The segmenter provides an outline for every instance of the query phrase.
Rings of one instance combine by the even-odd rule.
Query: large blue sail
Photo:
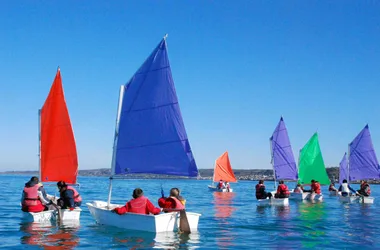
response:
[[[379,165],[372,142],[368,124],[362,129],[362,130],[349,145],[349,177],[350,181],[355,181],[365,179],[380,179]]]
[[[197,177],[198,171],[187,136],[181,114],[173,80],[167,53],[166,39],[164,38],[158,45],[126,85],[122,105],[119,124],[115,169],[113,174],[126,174],[130,173],[174,175],[178,176]]]
[[[270,140],[271,140],[272,158],[275,177],[278,180],[297,180],[298,176],[297,169],[295,161],[287,131],[283,118],[281,118]]]

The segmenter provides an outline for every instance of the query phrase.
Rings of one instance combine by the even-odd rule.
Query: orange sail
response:
[[[72,128],[69,115],[64,96],[61,77],[59,68],[58,70],[48,96],[41,110],[40,117],[40,169],[41,181],[46,182],[54,182],[62,180],[69,184],[75,184],[78,171],[78,165],[76,145]]]
[[[229,182],[236,182],[236,178],[234,174],[229,160],[228,154],[227,150],[225,153],[216,160],[215,165],[213,181],[216,182],[220,181],[221,180]]]

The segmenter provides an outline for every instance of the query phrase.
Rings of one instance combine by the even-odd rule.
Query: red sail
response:
[[[41,110],[41,126],[40,130],[41,136],[41,146],[40,150],[41,158],[40,167],[41,181],[46,182],[54,182],[62,180],[69,184],[75,184],[78,171],[78,164],[76,146],[75,140],[71,124],[69,115],[64,96],[61,77],[59,68],[58,70],[48,96]]]
[[[213,181],[216,182],[220,181],[221,180],[229,182],[236,182],[236,179],[229,160],[228,153],[229,152],[225,152],[224,154],[217,159],[215,165]]]

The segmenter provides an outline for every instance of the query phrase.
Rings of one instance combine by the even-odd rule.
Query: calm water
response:
[[[254,195],[254,186],[256,182],[241,182],[231,185],[237,193],[213,193],[208,191],[207,186],[210,182],[191,180],[187,181],[169,180],[114,180],[113,203],[123,203],[131,197],[132,190],[136,187],[141,187],[154,204],[160,196],[160,187],[163,183],[166,194],[171,187],[179,187],[187,200],[187,210],[202,213],[199,225],[199,231],[186,237],[173,233],[156,234],[126,231],[116,228],[97,225],[85,205],[82,211],[80,224],[59,226],[54,223],[44,224],[23,223],[21,219],[20,198],[23,185],[31,176],[0,176],[0,185],[4,187],[0,195],[0,244],[1,248],[26,249],[65,249],[98,248],[109,249],[116,248],[139,249],[159,248],[168,249],[192,249],[196,248],[205,249],[250,249],[254,248],[275,249],[313,248],[328,249],[351,249],[355,248],[370,249],[378,247],[380,243],[379,230],[380,218],[379,214],[380,186],[372,185],[372,191],[376,199],[374,204],[341,204],[336,197],[327,196],[327,187],[322,187],[326,197],[322,203],[306,203],[290,201],[290,207],[269,207],[261,208],[257,207]],[[80,190],[85,202],[95,200],[106,200],[108,192],[108,178],[89,178],[83,177],[78,179],[81,185]],[[55,193],[57,188],[47,186],[49,193]],[[273,183],[268,182],[266,187],[272,187]],[[292,188],[294,183],[289,184]]]

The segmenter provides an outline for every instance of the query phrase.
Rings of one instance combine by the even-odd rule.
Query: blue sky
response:
[[[119,86],[127,82],[164,35],[168,33],[168,48],[172,71],[188,136],[199,168],[211,168],[215,159],[225,151],[229,151],[233,168],[270,168],[269,138],[283,114],[296,158],[299,150],[317,130],[326,166],[337,165],[347,149],[347,145],[368,122],[375,147],[380,152],[379,84],[380,76],[380,2],[374,1],[199,1],[64,1],[45,1],[34,4],[29,1],[3,1],[0,10],[0,170],[37,170],[37,112],[46,98],[58,66],[60,66],[68,106],[77,142],[80,169],[109,167],[110,163]]]

